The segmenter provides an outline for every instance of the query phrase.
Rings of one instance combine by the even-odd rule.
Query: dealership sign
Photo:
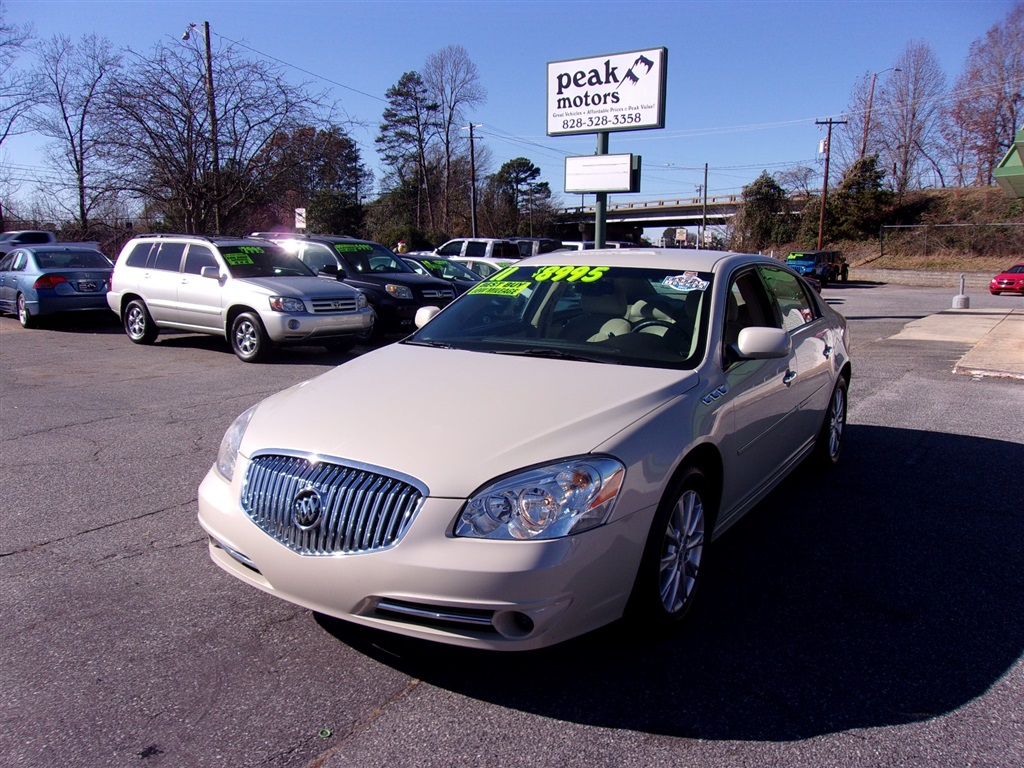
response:
[[[666,47],[550,63],[547,70],[547,135],[557,135],[664,128],[667,55]]]

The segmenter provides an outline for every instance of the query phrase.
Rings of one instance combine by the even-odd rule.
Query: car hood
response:
[[[261,449],[297,451],[365,463],[411,475],[427,485],[433,497],[463,498],[494,477],[526,466],[590,452],[636,420],[695,386],[699,379],[696,372],[501,355],[393,344],[352,360],[323,375],[268,398],[257,409],[242,440],[241,451],[246,457]]]
[[[326,297],[344,295],[350,292],[355,292],[355,288],[333,280],[326,280],[313,276],[297,276],[295,277],[257,277],[233,279],[235,290],[261,293],[268,296],[273,295],[299,298],[304,297]]]

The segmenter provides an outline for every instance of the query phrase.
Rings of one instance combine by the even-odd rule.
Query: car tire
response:
[[[845,434],[848,405],[848,385],[844,377],[840,377],[834,387],[822,425],[816,440],[812,455],[813,463],[822,469],[830,469],[838,463],[841,453]]]
[[[123,324],[125,332],[131,341],[137,344],[152,344],[155,340],[159,331],[152,319],[144,302],[140,299],[134,299],[126,306],[123,316]]]
[[[664,631],[680,623],[691,613],[704,572],[704,562],[714,514],[710,487],[704,474],[697,467],[688,467],[673,485],[658,507],[646,543],[627,611],[631,618],[650,631]]]
[[[231,325],[230,340],[232,350],[241,361],[253,363],[263,361],[269,356],[271,344],[261,320],[254,312],[243,312],[236,317]]]
[[[36,324],[34,319],[28,310],[27,303],[23,294],[19,293],[16,300],[17,308],[17,317],[22,327],[27,329],[32,327]]]

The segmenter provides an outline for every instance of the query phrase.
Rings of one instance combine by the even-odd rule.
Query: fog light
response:
[[[299,330],[300,326],[300,321],[296,319],[292,318],[287,321],[287,325],[288,329],[294,331]]]

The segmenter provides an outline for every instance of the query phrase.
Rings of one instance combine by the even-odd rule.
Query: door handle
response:
[[[783,384],[789,387],[797,375],[797,372],[792,370],[788,370],[783,378]]]

